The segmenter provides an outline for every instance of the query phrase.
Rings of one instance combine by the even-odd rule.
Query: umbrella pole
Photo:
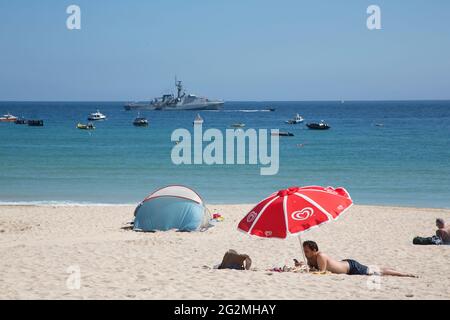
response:
[[[301,235],[298,236],[298,237],[301,249],[301,250],[303,257],[304,262],[306,266],[307,272],[309,272],[309,266],[304,252],[303,245],[301,238]]]

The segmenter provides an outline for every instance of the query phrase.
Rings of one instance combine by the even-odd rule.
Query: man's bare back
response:
[[[319,251],[316,256],[307,259],[309,267],[315,269],[315,270],[323,272],[327,271],[338,274],[347,274],[349,271],[349,263],[346,261],[338,261]]]

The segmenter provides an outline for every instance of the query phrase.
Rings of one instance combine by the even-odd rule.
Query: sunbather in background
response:
[[[444,244],[450,244],[450,226],[445,223],[444,219],[440,218],[436,219],[436,226],[438,229],[436,232],[436,236],[437,236],[441,239]]]

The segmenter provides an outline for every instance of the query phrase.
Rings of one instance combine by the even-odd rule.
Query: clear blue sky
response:
[[[89,0],[64,1],[60,0],[0,0],[0,100],[135,100],[154,97],[172,88],[175,74],[184,81],[189,91],[202,95],[229,100],[304,100],[361,99],[450,99],[450,1],[446,0],[385,0],[341,0],[283,0],[277,1],[255,0],[132,0],[125,1]],[[369,4],[378,4],[382,11],[382,31],[369,31],[366,27],[366,10]],[[77,31],[66,30],[66,7],[71,4],[80,5],[82,12],[82,29]]]

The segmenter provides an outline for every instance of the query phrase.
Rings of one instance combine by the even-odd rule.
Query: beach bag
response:
[[[437,236],[427,237],[418,237],[418,236],[413,239],[413,244],[416,245],[440,245],[442,244],[442,240],[438,237]]]

